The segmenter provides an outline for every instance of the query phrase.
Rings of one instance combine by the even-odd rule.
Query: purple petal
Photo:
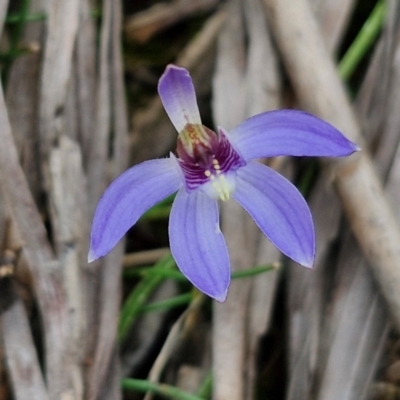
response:
[[[191,77],[186,69],[172,65],[168,65],[158,84],[158,91],[164,107],[171,121],[178,132],[181,132],[187,123],[197,124],[201,124],[201,120],[197,104],[195,91]]]
[[[170,245],[172,254],[180,270],[194,286],[209,296],[221,302],[225,301],[230,280],[230,267],[227,247],[219,226],[219,214],[217,201],[200,191],[188,193],[182,188],[178,193],[172,207],[169,226]]]
[[[89,262],[107,254],[136,222],[142,214],[158,202],[179,189],[182,185],[182,174],[175,160],[171,159],[158,159],[144,162],[129,169],[112,182],[101,198],[97,206],[92,224],[90,249],[88,258]]]
[[[295,186],[282,176],[270,168],[256,162],[252,162],[237,171],[237,185],[233,196],[253,218],[256,223],[266,236],[286,255],[303,266],[312,267],[315,250],[315,239],[312,218],[307,204]]]
[[[239,151],[245,160],[249,160],[264,157],[271,157],[284,155],[299,156],[338,157],[350,155],[360,148],[350,141],[338,130],[328,123],[310,114],[295,110],[277,110],[256,115],[246,120],[231,131],[228,137],[231,142]]]

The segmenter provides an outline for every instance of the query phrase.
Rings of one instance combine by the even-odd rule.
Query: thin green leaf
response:
[[[124,277],[133,277],[142,276],[144,277],[149,276],[156,275],[160,276],[164,278],[169,278],[180,281],[185,281],[186,279],[182,273],[176,269],[166,269],[162,267],[152,266],[154,267],[144,267],[128,269],[124,271]]]
[[[240,279],[250,277],[277,269],[278,265],[272,264],[270,265],[259,266],[245,270],[238,271],[234,271],[231,275],[232,279]]]
[[[363,58],[370,49],[375,40],[382,28],[382,27],[386,13],[386,6],[385,1],[380,0],[377,4],[360,30],[357,36],[341,60],[338,67],[339,73],[342,78],[346,80],[349,79]]]
[[[193,298],[193,293],[185,293],[162,301],[156,302],[151,303],[142,307],[140,311],[142,313],[146,313],[154,311],[168,310],[184,305],[189,304]]]
[[[123,305],[121,312],[118,332],[119,340],[123,341],[125,337],[144,304],[155,289],[162,281],[164,277],[160,275],[148,275],[141,280],[131,292]],[[170,253],[168,255],[159,260],[155,266],[159,268],[171,269],[176,265]]]
[[[196,395],[202,398],[207,399],[211,397],[213,385],[213,375],[211,369],[207,374],[196,393]]]
[[[169,399],[178,400],[204,400],[206,399],[191,394],[169,385],[153,383],[145,380],[127,378],[122,380],[122,385],[123,389],[128,390],[136,391],[144,393],[149,392],[163,396]]]

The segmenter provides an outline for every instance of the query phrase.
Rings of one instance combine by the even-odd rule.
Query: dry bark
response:
[[[233,1],[229,4],[227,22],[220,34],[214,83],[213,100],[213,110],[216,124],[230,130],[247,117],[268,109],[278,108],[280,99],[280,81],[278,76],[276,60],[260,2],[251,0],[245,7],[238,1]],[[214,399],[252,399],[255,381],[255,360],[258,341],[267,327],[273,302],[274,289],[276,284],[277,272],[273,272],[253,280],[237,281],[231,283],[227,300],[224,304],[215,304],[213,318]],[[221,210],[222,227],[228,243],[233,270],[247,269],[256,263],[267,263],[277,261],[279,253],[260,233],[252,220],[238,204],[232,201],[222,205]],[[245,37],[248,37],[248,46],[245,45]]]
[[[396,325],[400,330],[400,271],[398,267],[400,259],[400,230],[384,195],[383,190],[361,136],[359,125],[350,106],[348,98],[331,59],[328,54],[321,39],[318,27],[306,0],[300,0],[294,4],[283,1],[265,0],[274,33],[280,47],[287,68],[300,101],[306,109],[327,120],[339,128],[352,140],[358,143],[364,150],[346,159],[330,161],[329,166],[344,208],[353,230],[372,268],[374,275],[387,302]]]

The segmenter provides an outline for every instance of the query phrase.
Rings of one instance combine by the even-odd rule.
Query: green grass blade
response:
[[[144,304],[155,289],[162,281],[164,277],[156,274],[144,277],[136,286],[129,295],[123,305],[121,312],[118,332],[119,340],[123,341],[125,337]],[[158,261],[156,265],[159,268],[170,269],[174,267],[175,263],[171,255],[169,254]]]
[[[122,385],[123,389],[128,390],[136,391],[144,393],[149,392],[163,396],[169,399],[178,400],[204,400],[204,398],[199,397],[183,391],[170,385],[154,383],[144,380],[128,378],[122,380]]]
[[[386,12],[386,6],[385,1],[381,0],[378,2],[368,18],[360,30],[357,36],[341,60],[338,67],[339,73],[344,80],[348,80],[355,70],[363,58],[370,49],[373,43],[381,30],[384,20]]]

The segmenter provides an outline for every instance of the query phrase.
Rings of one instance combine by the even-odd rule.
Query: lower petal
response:
[[[101,198],[97,206],[92,224],[90,249],[88,258],[89,262],[107,254],[137,221],[143,213],[154,205],[179,189],[182,185],[182,176],[176,161],[172,159],[158,159],[144,162],[129,169],[112,182]]]
[[[169,232],[171,252],[180,270],[196,288],[222,303],[226,298],[230,279],[230,268],[227,247],[219,226],[219,214],[217,201],[212,199],[206,194],[200,191],[194,191],[188,194],[185,189],[181,189],[178,193],[172,207],[169,225]]]
[[[253,161],[237,171],[237,178],[236,189],[233,196],[248,212],[265,235],[286,255],[303,266],[312,267],[315,253],[315,238],[312,218],[307,204],[297,188],[285,178],[270,168]]]

